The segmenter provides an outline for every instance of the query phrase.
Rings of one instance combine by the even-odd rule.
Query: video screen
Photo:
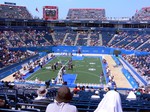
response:
[[[56,10],[54,9],[47,9],[46,11],[45,9],[46,16],[48,16],[55,17],[56,15]]]

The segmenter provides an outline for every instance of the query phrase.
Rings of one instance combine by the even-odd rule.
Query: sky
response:
[[[37,16],[36,17],[42,18],[43,12],[43,6],[58,6],[59,10],[59,19],[65,19],[67,15],[69,9],[72,8],[101,8],[105,9],[106,15],[106,17],[131,17],[135,14],[136,10],[140,10],[143,7],[150,7],[150,0],[0,0],[0,4],[4,4],[4,2],[9,2],[16,3],[17,6],[26,6],[29,11],[33,16],[33,17]],[[39,12],[36,11],[36,7],[39,11]]]

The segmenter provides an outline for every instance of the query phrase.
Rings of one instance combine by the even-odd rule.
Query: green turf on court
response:
[[[65,72],[68,74],[77,74],[76,83],[95,83],[99,84],[100,82],[100,75],[102,72],[102,68],[100,60],[100,58],[96,57],[84,57],[84,60],[73,60],[73,64],[74,66],[73,70],[69,70],[66,68],[67,71]],[[43,67],[43,68],[36,72],[31,76],[27,79],[32,80],[34,80],[36,77],[41,80],[44,81],[54,78],[58,77],[57,76],[57,74],[59,70],[54,71],[49,69],[46,69],[46,67],[48,67],[52,65],[54,63],[60,61],[64,64],[66,64],[69,59],[71,59],[71,57],[63,56],[59,56],[57,57],[49,63]],[[103,80],[102,84],[103,83],[105,82],[103,78]]]

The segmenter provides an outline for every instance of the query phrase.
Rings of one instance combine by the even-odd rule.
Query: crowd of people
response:
[[[20,62],[27,58],[32,56],[36,54],[34,52],[34,54],[27,52],[17,51],[13,51],[9,50],[6,46],[1,46],[0,49],[0,68],[1,68],[11,65],[15,63],[19,63]]]
[[[5,18],[20,19],[33,19],[31,14],[30,14],[25,6],[20,6],[8,5],[0,4],[0,18]]]
[[[121,31],[123,32],[119,32],[119,34],[115,35],[113,41],[108,44],[107,45],[111,47],[124,48],[124,49],[135,50],[148,51],[146,52],[150,51],[149,46],[148,48],[149,40],[148,42],[150,35],[149,37],[149,32],[145,33],[147,32],[135,32],[133,31],[127,32]],[[148,46],[143,46],[146,44]],[[145,43],[146,42],[148,43]]]
[[[141,74],[141,76],[145,77],[149,82],[150,80],[150,55],[141,56],[131,55],[125,55],[123,56],[125,60],[127,60],[135,69],[136,67],[137,72]]]
[[[70,32],[66,38],[64,42],[64,45],[68,45],[73,46],[76,38],[76,34],[77,36],[76,32]]]
[[[9,47],[24,47],[43,46],[62,45],[68,46],[69,45],[88,46],[99,46],[101,45],[111,47],[127,49],[132,50],[137,50],[150,52],[149,44],[149,40],[148,42],[149,37],[149,33],[147,32],[135,32],[129,31],[131,32],[122,31],[117,34],[116,34],[113,32],[102,32],[104,31],[98,32],[100,31],[94,32],[74,32],[58,31],[51,33],[50,32],[33,30],[27,31],[24,30],[20,31],[13,31],[9,30],[11,31],[2,31],[1,30],[0,35],[2,37],[0,40],[1,44],[2,44]],[[101,39],[100,34],[102,34],[102,38]]]
[[[49,41],[45,39],[47,35],[47,32],[43,31],[38,31],[34,30],[28,31],[23,30],[21,31],[2,31],[0,34],[0,36],[2,36],[4,41],[5,41],[7,42],[7,45],[9,45],[11,47],[25,47],[40,46],[45,46],[52,45],[52,41],[49,40]],[[8,43],[7,41],[9,41]]]
[[[86,86],[77,86],[73,88],[69,88],[67,85],[63,85],[59,87],[48,87],[44,85],[40,86],[34,86],[34,88],[30,88],[32,87],[28,85],[27,86],[18,84],[18,85],[12,82],[0,82],[1,86],[5,87],[4,89],[10,90],[11,89],[10,93],[14,88],[15,92],[17,90],[16,94],[19,94],[17,98],[17,102],[20,103],[24,103],[29,106],[32,105],[41,105],[46,106],[45,111],[47,112],[51,111],[56,112],[60,111],[63,112],[78,112],[81,108],[78,106],[79,104],[84,105],[82,101],[83,99],[84,103],[86,100],[89,104],[90,100],[92,105],[94,104],[91,102],[94,102],[95,107],[92,112],[97,112],[101,111],[106,112],[122,112],[126,105],[130,104],[130,106],[134,105],[134,104],[133,100],[143,104],[150,101],[149,97],[145,97],[144,95],[146,95],[150,94],[150,90],[143,88],[145,87],[122,92],[116,89],[111,89],[107,86],[103,88],[95,88]],[[4,99],[0,99],[0,109],[3,108],[12,108],[13,105]],[[21,92],[24,91],[24,95],[22,97],[20,93]],[[14,95],[16,93],[12,93],[8,94],[5,95],[8,95],[12,94]],[[85,110],[89,108],[84,108]],[[38,108],[38,107],[39,106],[35,107]],[[25,100],[22,99],[27,99]],[[143,101],[144,103],[141,102]]]
[[[150,20],[150,7],[145,7],[136,12],[132,19],[137,21],[138,20]]]
[[[67,15],[66,19],[75,20],[105,20],[106,19],[105,14],[105,9],[69,9],[69,11]]]

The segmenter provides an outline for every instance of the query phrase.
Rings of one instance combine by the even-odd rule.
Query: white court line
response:
[[[78,74],[77,73],[74,81],[74,85],[77,78]]]
[[[100,77],[98,75],[91,73],[83,71],[79,71],[79,74],[81,72],[82,73],[86,73],[96,77]]]

